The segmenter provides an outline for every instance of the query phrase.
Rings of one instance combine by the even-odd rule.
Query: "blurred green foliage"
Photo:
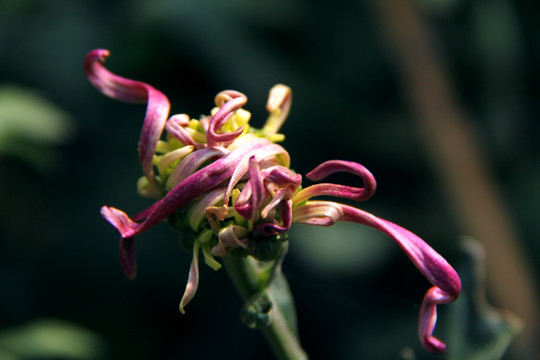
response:
[[[460,257],[457,239],[461,234],[423,146],[422,136],[404,100],[397,75],[397,59],[390,56],[373,3],[343,0],[334,2],[297,0],[261,1],[173,1],[169,0],[63,1],[0,1],[0,84],[13,84],[0,93],[0,333],[24,336],[34,321],[43,318],[61,319],[85,328],[100,339],[100,353],[81,352],[79,358],[130,359],[205,359],[215,357],[241,359],[272,359],[261,335],[243,327],[239,319],[241,301],[223,272],[202,269],[200,289],[184,317],[176,311],[187,277],[190,257],[178,248],[175,235],[164,224],[143,235],[138,243],[140,277],[133,283],[123,277],[117,259],[117,235],[99,216],[100,205],[118,206],[133,214],[150,204],[136,195],[135,183],[140,174],[136,150],[145,107],[115,102],[102,96],[88,83],[81,68],[85,53],[98,46],[112,50],[107,66],[116,73],[150,83],[170,97],[173,113],[187,113],[194,117],[210,112],[216,92],[230,88],[245,92],[255,127],[264,123],[266,93],[275,82],[287,83],[294,91],[293,109],[283,129],[294,169],[303,174],[324,160],[335,158],[360,161],[377,176],[378,194],[360,207],[415,231],[455,264]],[[522,236],[525,251],[531,261],[540,257],[538,185],[540,181],[538,136],[540,29],[537,3],[505,0],[487,1],[446,0],[417,2],[430,27],[436,51],[444,61],[460,102],[468,111],[483,153]],[[391,242],[377,233],[343,227],[332,229],[296,229],[291,237],[291,251],[283,265],[298,307],[299,334],[312,359],[442,359],[422,350],[416,335],[418,305],[429,285]],[[470,305],[442,306],[437,334],[451,347],[467,339],[451,336],[444,326],[457,310]],[[533,271],[538,279],[540,264],[536,260]]]
[[[98,336],[79,326],[68,322],[51,319],[38,319],[31,323],[8,329],[0,332],[0,355],[2,359],[98,359],[103,357],[103,345],[102,341]]]
[[[64,143],[72,136],[74,126],[73,121],[66,112],[30,90],[12,86],[0,86],[0,154],[14,156],[28,162],[34,167],[43,171],[50,171],[61,154],[54,153],[54,146]]]

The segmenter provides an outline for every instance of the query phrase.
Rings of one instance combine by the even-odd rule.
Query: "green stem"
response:
[[[272,283],[276,283],[279,289],[271,285],[266,289],[261,289],[261,275],[265,270],[260,266],[258,262],[250,257],[244,258],[237,258],[233,256],[226,256],[224,259],[224,266],[244,301],[247,301],[263,291],[266,292],[272,302],[271,321],[269,325],[261,329],[274,353],[279,360],[298,360],[309,359],[300,344],[296,331],[296,321],[294,311],[291,311],[292,299],[285,278],[281,272],[273,279]],[[286,300],[289,311],[282,306],[284,297]]]

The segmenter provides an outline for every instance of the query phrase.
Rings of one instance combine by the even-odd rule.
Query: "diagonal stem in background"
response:
[[[443,66],[430,45],[428,30],[413,1],[408,0],[375,1],[383,31],[389,40],[401,71],[403,91],[407,96],[412,110],[421,127],[428,150],[461,226],[462,231],[480,240],[486,247],[488,263],[488,275],[490,290],[498,304],[509,309],[526,321],[525,328],[517,340],[518,351],[534,353],[540,351],[535,333],[538,329],[539,322],[535,284],[519,241],[497,189],[482,158],[466,117],[452,94]]]

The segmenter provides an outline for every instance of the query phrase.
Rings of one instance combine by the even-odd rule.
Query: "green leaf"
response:
[[[458,300],[450,306],[448,317],[449,331],[447,352],[449,360],[496,360],[502,357],[513,339],[522,328],[522,321],[509,311],[497,309],[491,306],[486,300],[485,259],[484,249],[480,243],[470,238],[465,238],[462,247],[463,254],[460,262],[457,267],[463,286],[462,292]]]

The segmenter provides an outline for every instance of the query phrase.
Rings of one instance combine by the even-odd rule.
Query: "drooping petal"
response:
[[[170,110],[170,104],[166,96],[158,90],[147,84],[142,82],[132,80],[113,74],[102,65],[110,54],[108,50],[102,49],[97,49],[88,53],[85,59],[84,68],[86,74],[90,82],[99,90],[104,94],[114,99],[136,103],[147,102],[147,109],[139,141],[139,158],[145,175],[150,183],[157,188],[160,185],[155,177],[152,163],[154,152],[162,132]]]
[[[135,239],[132,237],[127,237],[125,238],[121,238],[119,244],[119,260],[122,268],[126,276],[131,280],[135,279],[137,272],[137,267],[135,245]],[[122,230],[127,231],[128,227],[136,225],[127,215],[118,209],[107,207],[102,207],[101,212],[102,216],[121,232]],[[134,216],[133,219],[136,221],[143,219],[152,208],[152,206],[144,211]]]
[[[329,183],[324,183],[312,185],[298,192],[294,198],[295,203],[300,203],[312,197],[325,195],[345,198],[357,201],[363,201],[368,199],[374,194],[376,187],[376,180],[369,170],[360,164],[354,162],[337,160],[333,160],[322,163],[305,176],[312,181],[319,181],[334,173],[341,172],[347,172],[361,177],[364,187],[361,188]]]
[[[185,313],[184,307],[191,301],[195,294],[198,287],[199,279],[199,271],[198,262],[199,250],[200,246],[199,242],[195,241],[193,248],[193,257],[188,277],[188,280],[183,296],[179,305],[179,309],[182,314],[186,314]]]
[[[454,297],[435,286],[427,291],[422,303],[419,314],[419,325],[418,334],[422,344],[425,348],[433,352],[441,352],[445,351],[446,347],[445,343],[432,335],[433,334],[437,319],[437,313],[436,306],[439,304],[444,304],[449,303],[455,300],[455,297]]]
[[[132,280],[135,279],[137,272],[135,242],[133,238],[129,238],[123,239],[121,237],[120,242],[119,260],[122,268],[126,276],[127,277]]]
[[[211,252],[212,248],[210,243],[203,243],[201,246],[204,258],[206,264],[214,270],[217,271],[223,266],[215,259],[213,254]]]
[[[435,326],[437,314],[436,309],[437,304],[449,303],[457,298],[461,290],[461,282],[459,276],[447,261],[420,238],[411,232],[395,224],[366,212],[350,206],[342,205],[343,213],[342,221],[356,222],[372,227],[389,235],[402,249],[421,273],[435,286],[428,291],[421,306],[419,332],[420,338],[426,349],[436,352],[444,351],[445,344],[433,336],[433,331]]]

